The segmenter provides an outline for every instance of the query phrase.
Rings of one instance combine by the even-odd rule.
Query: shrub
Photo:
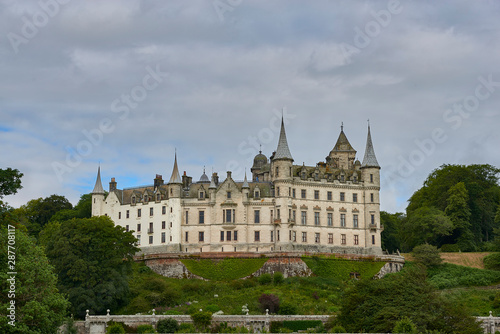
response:
[[[379,272],[386,262],[378,261],[354,261],[345,259],[327,258],[322,258],[318,256],[305,257],[307,256],[301,258],[311,270],[316,275],[320,278],[325,279],[325,278],[333,280],[335,282],[344,282],[349,280],[351,271],[359,273],[362,279],[370,279]]]
[[[270,284],[272,282],[272,278],[271,274],[267,273],[265,273],[258,277],[258,280],[259,284],[264,285]]]
[[[270,332],[272,333],[276,333],[280,332],[280,331],[283,326],[283,321],[271,321],[270,324]]]
[[[346,330],[341,325],[337,325],[335,326],[329,330],[329,333],[346,333]]]
[[[316,328],[320,326],[322,326],[322,322],[319,320],[298,320],[296,321],[283,321],[283,327],[288,328],[294,331],[294,332],[298,332],[300,330],[306,330],[310,328]]]
[[[183,324],[180,324],[179,328],[177,331],[177,333],[195,333],[196,331],[195,326],[194,328],[193,324],[185,323],[181,323]]]
[[[442,260],[440,256],[439,251],[436,246],[433,246],[428,244],[424,244],[415,247],[412,252],[412,255],[417,263],[421,263],[428,267],[436,266],[441,264]]]
[[[417,332],[417,329],[415,325],[412,321],[412,320],[407,317],[403,317],[403,318],[396,322],[393,331],[393,333],[401,333],[412,334]]]
[[[179,325],[177,321],[177,320],[170,318],[166,319],[163,319],[157,322],[157,332],[160,333],[175,333],[178,329],[179,331]]]
[[[288,302],[284,302],[280,304],[279,309],[279,314],[284,315],[293,315],[297,314],[297,308],[295,305],[295,304]]]
[[[126,333],[124,327],[123,329],[123,325],[120,323],[114,323],[107,327],[106,332],[108,334],[116,334],[114,333],[122,334]]]
[[[249,276],[261,268],[267,260],[267,258],[253,258],[249,259],[229,258],[217,261],[210,259],[201,259],[197,260],[193,259],[182,259],[181,261],[188,269],[191,273],[211,280],[224,281],[228,281]]]
[[[500,270],[500,253],[493,253],[495,254],[491,254],[483,258],[483,262],[485,267],[485,269],[496,270]]]
[[[207,311],[212,313],[212,314],[219,311],[220,309],[221,308],[217,305],[212,304],[205,307],[206,312]]]
[[[284,279],[284,277],[282,273],[278,271],[279,272],[275,272],[273,276],[273,283],[277,285],[283,283]]]
[[[137,328],[137,333],[142,334],[157,333],[152,325],[143,324],[145,325],[139,325]]]
[[[193,321],[195,327],[201,330],[206,328],[209,327],[212,319],[212,314],[209,312],[200,311],[202,312],[197,312],[193,314],[191,314],[191,318]]]
[[[262,294],[259,298],[258,300],[260,305],[260,308],[262,312],[266,312],[266,309],[269,310],[269,313],[276,313],[279,311],[280,303],[278,296],[277,296],[273,294]]]

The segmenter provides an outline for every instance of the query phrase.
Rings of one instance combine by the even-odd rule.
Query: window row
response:
[[[288,191],[288,196],[293,197],[291,198],[296,198],[296,189],[294,188],[290,188],[289,186]],[[306,199],[307,197],[307,190],[305,189],[301,189],[300,198],[302,199]],[[340,192],[339,195],[339,201],[343,201],[342,202],[346,201],[346,196],[345,192]],[[316,200],[320,200],[321,199],[319,190],[314,190],[314,197],[312,197]],[[327,200],[332,201],[333,199],[333,192],[331,191],[327,191]],[[352,197],[352,202],[358,202],[358,194],[353,192]],[[280,187],[276,187],[276,194],[279,198],[280,194],[281,196]],[[370,202],[374,203],[374,193],[370,193]]]
[[[151,207],[149,209],[149,215],[150,217],[154,216],[154,209],[155,208]],[[142,210],[143,209],[139,208],[137,210],[137,216],[138,218],[142,217]],[[162,206],[162,215],[165,215],[167,211],[167,206]],[[126,210],[125,213],[125,218],[130,218],[130,210]],[[118,219],[122,219],[122,212],[118,212]],[[171,206],[170,211],[171,214],[173,212],[173,208]]]
[[[162,232],[161,235],[161,243],[166,243],[166,232]],[[141,244],[141,234],[138,234],[135,236],[137,240],[137,246],[140,246]],[[149,235],[148,238],[148,244],[153,244],[153,235]],[[169,241],[172,242],[172,237],[170,234],[169,239]]]

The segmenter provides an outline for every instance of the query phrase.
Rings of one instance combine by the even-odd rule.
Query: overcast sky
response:
[[[4,200],[16,208],[32,199],[56,194],[65,195],[74,205],[82,193],[92,192],[99,162],[104,186],[115,176],[119,188],[150,184],[157,173],[169,180],[176,148],[180,170],[198,180],[206,166],[208,174],[215,170],[223,179],[230,168],[235,179],[243,179],[245,168],[249,171],[260,144],[268,157],[277,146],[279,121],[283,108],[289,146],[296,164],[314,165],[326,157],[338,138],[341,124],[359,159],[363,159],[369,118],[376,156],[382,168],[381,209],[392,212],[404,210],[408,199],[422,184],[429,173],[443,164],[485,163],[500,167],[499,141],[500,105],[500,1],[284,1],[216,0],[184,1],[88,1],[50,0],[32,1],[2,0],[0,4],[0,140],[1,168],[18,168],[23,174],[23,189]]]

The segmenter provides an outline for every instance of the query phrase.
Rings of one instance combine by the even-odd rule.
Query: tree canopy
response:
[[[7,229],[1,228],[0,233],[1,248],[0,255],[0,262],[5,265],[0,267],[0,294],[1,298],[0,315],[0,332],[5,333],[56,333],[58,328],[62,323],[70,305],[68,301],[56,288],[57,278],[43,251],[43,249],[35,244],[35,240],[18,229],[15,233],[15,277],[15,297],[9,295],[10,288],[7,279],[12,277],[7,269],[7,261],[8,257],[7,244],[8,237]],[[7,309],[11,299],[15,300],[15,328],[8,324]]]
[[[133,254],[139,249],[135,247],[136,239],[131,232],[126,232],[123,227],[115,226],[109,217],[102,216],[98,217],[86,218],[68,220],[60,223],[55,221],[48,224],[42,235],[41,241],[45,244],[47,257],[54,266],[59,278],[59,286],[61,291],[68,294],[74,313],[81,317],[85,316],[85,310],[88,309],[95,313],[105,313],[106,309],[117,309],[126,301],[128,292],[128,277],[131,271],[131,263]]]

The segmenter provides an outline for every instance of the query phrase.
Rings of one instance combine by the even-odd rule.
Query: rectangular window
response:
[[[223,211],[223,223],[229,223],[234,222],[235,218],[235,209],[226,209],[224,210]]]
[[[223,231],[221,231],[220,234],[220,241],[224,241],[225,232]]]
[[[275,231],[270,231],[270,241],[273,242],[274,242],[274,233],[273,232]]]
[[[354,228],[358,228],[358,216],[359,215],[355,214],[353,216],[353,226]]]
[[[129,218],[129,210],[127,210],[126,213],[126,218]]]
[[[166,222],[164,221],[162,221],[162,229],[165,229],[166,227]]]
[[[199,211],[199,224],[204,224],[204,211]]]
[[[359,236],[358,235],[354,235],[354,245],[359,245]]]
[[[254,223],[260,223],[260,210],[254,210]]]
[[[375,245],[375,235],[372,235],[372,244]]]
[[[228,191],[227,194],[227,199],[231,199],[232,197],[231,198],[232,195],[230,191]]]
[[[166,213],[166,206],[162,206],[162,214],[165,215]]]
[[[302,242],[307,242],[307,232],[302,232]]]
[[[280,241],[280,230],[277,230],[277,241]]]
[[[199,232],[199,242],[203,242],[204,240],[204,232]]]
[[[333,213],[328,213],[327,215],[328,223],[327,221],[328,226],[333,226]]]
[[[141,217],[141,209],[138,209],[137,212],[137,217]]]
[[[280,219],[280,209],[275,210],[277,211],[277,219]]]
[[[172,228],[172,222],[170,222],[170,228]]]
[[[357,193],[353,193],[353,202],[357,202],[358,200]]]
[[[320,212],[315,212],[314,215],[314,221],[315,225],[318,225],[316,226],[320,225]]]
[[[315,243],[320,243],[320,233],[315,233]]]
[[[289,241],[293,240],[292,239],[292,232],[293,231],[289,230]]]
[[[333,244],[333,233],[329,233],[328,236],[328,242],[329,244]]]
[[[151,221],[149,224],[149,228],[148,233],[153,233],[153,224]]]
[[[152,206],[150,209],[150,216],[153,216],[154,209]]]
[[[301,191],[301,198],[304,199],[306,198],[306,191],[307,190],[303,189]]]
[[[315,200],[319,200],[319,190],[315,190],[314,193],[314,198]]]
[[[373,183],[373,174],[370,174],[370,182]]]
[[[302,225],[306,225],[307,223],[307,213],[306,211],[302,211],[301,214],[301,221]]]
[[[137,245],[140,246],[141,244],[141,235],[137,234],[139,235],[136,235],[137,241]]]
[[[185,242],[188,242],[189,240],[189,236],[188,232],[185,232]]]
[[[153,242],[153,236],[149,236],[149,244],[152,244]]]
[[[292,231],[292,241],[295,242],[296,242],[296,232],[294,231]]]
[[[333,192],[329,191],[327,193],[327,198],[328,200],[332,200],[332,193]]]
[[[129,232],[129,225],[126,225],[126,232]]]
[[[164,232],[162,232],[161,237],[161,242],[164,243],[166,242],[166,233]]]
[[[189,211],[185,211],[185,224],[188,224],[189,222]]]
[[[205,196],[203,191],[200,191],[199,194],[199,199],[204,199]]]
[[[341,244],[344,245],[346,244],[346,234],[341,234]]]
[[[340,223],[341,227],[345,227],[346,226],[345,215],[346,214],[341,214],[340,217]]]
[[[118,215],[118,219],[121,219],[121,212],[119,212]]]
[[[260,192],[256,190],[254,193],[254,198],[259,198],[260,196]]]
[[[280,187],[277,187],[277,195],[279,198],[280,194]]]
[[[370,200],[373,204],[374,200],[374,195],[372,192],[370,195]]]
[[[375,215],[373,214],[371,214],[371,224],[374,225],[375,225]]]
[[[256,242],[260,241],[260,231],[254,231],[254,241]]]
[[[237,236],[238,237],[237,231],[234,231],[233,234],[233,240],[236,241],[238,240]]]
[[[141,223],[137,224],[137,232],[140,232],[141,230],[141,224],[139,224]]]
[[[340,192],[340,201],[345,201],[345,193],[344,192]]]
[[[292,213],[292,219],[294,223],[296,220],[296,210],[293,210]]]
[[[292,189],[292,197],[295,198],[296,198],[296,189],[294,189],[296,188]]]
[[[231,231],[227,231],[226,234],[226,239],[227,241],[231,241],[231,233],[232,235]]]

